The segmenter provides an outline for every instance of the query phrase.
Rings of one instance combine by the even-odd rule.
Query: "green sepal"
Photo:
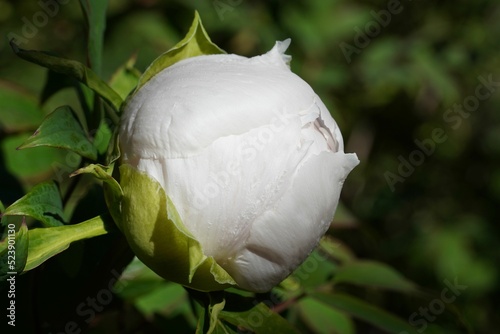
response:
[[[188,32],[184,38],[172,48],[158,57],[152,63],[146,70],[140,79],[136,89],[136,92],[153,77],[161,71],[181,60],[201,55],[220,54],[224,54],[225,52],[212,42],[202,24],[201,19],[197,11],[195,11],[195,16],[192,24]]]
[[[111,137],[108,144],[106,158],[106,163],[107,165],[111,165],[115,163],[120,157],[121,156],[121,152],[119,142],[119,127],[116,127],[111,135]]]
[[[97,149],[87,137],[82,127],[75,117],[72,110],[69,106],[63,106],[58,108],[46,117],[42,123],[32,136],[27,139],[18,149],[22,149],[34,147],[45,146],[66,149],[70,150],[82,156],[92,160],[97,159]]]
[[[114,90],[125,100],[132,91],[134,90],[138,83],[141,76],[141,72],[136,68],[135,69],[135,64],[137,59],[137,55],[135,54],[129,58],[126,63],[118,68],[113,74],[109,82],[110,87]]]
[[[104,194],[106,203],[108,207],[110,213],[117,226],[121,229],[120,225],[121,215],[121,203],[123,195],[123,192],[119,184],[112,176],[114,165],[106,166],[101,165],[97,164],[92,164],[85,167],[79,169],[70,175],[75,176],[81,174],[90,174],[99,180],[103,182]]]
[[[30,192],[12,204],[5,210],[4,215],[19,216],[29,216],[41,222],[44,226],[51,227],[59,226],[63,225],[63,209],[61,197],[58,189],[56,185],[53,181],[47,181],[39,184],[32,188]]]
[[[122,164],[120,168],[120,184],[123,191],[121,227],[131,247],[138,258],[159,275],[169,280],[200,291],[211,291],[220,290],[237,284],[234,280],[213,258],[205,255],[200,244],[184,225],[174,205],[159,183],[148,175],[126,164]]]
[[[208,310],[210,318],[210,323],[209,328],[207,332],[207,334],[213,334],[220,322],[219,317],[220,313],[224,308],[226,302],[221,293],[217,293],[215,294],[211,294],[210,297],[210,303],[208,307]]]
[[[191,299],[197,301],[193,305],[196,309],[196,313],[198,316],[198,320],[195,334],[212,334],[225,333],[223,334],[236,333],[220,319],[220,314],[223,310],[226,304],[225,291],[202,292],[190,289],[186,289],[188,292]]]

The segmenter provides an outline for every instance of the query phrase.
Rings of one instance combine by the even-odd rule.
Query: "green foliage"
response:
[[[369,286],[385,289],[392,289],[407,293],[414,292],[416,288],[415,284],[403,277],[391,267],[384,264],[371,261],[362,261],[360,260],[343,266],[337,271],[333,281],[336,283],[348,283],[360,285]]]
[[[355,333],[355,326],[353,321],[349,315],[332,307],[326,307],[324,303],[318,301],[310,297],[306,297],[297,302],[297,306],[301,318],[306,324],[310,328],[317,333],[331,333],[348,334]]]
[[[332,307],[348,313],[354,317],[361,319],[381,329],[390,333],[400,333],[405,331],[409,333],[415,332],[414,328],[407,322],[392,315],[381,309],[367,303],[359,299],[339,293],[334,294],[320,293],[313,293],[311,297]]]
[[[80,0],[82,11],[86,21],[87,33],[87,59],[92,69],[98,74],[100,74],[102,66],[102,54],[104,35],[106,24],[106,12],[108,4],[108,0]]]
[[[41,222],[44,226],[51,227],[60,226],[64,224],[64,218],[62,203],[58,188],[55,183],[51,181],[47,181],[36,186],[27,194],[8,207],[3,214],[6,215],[29,216],[34,218]]]
[[[55,57],[39,51],[30,51],[19,48],[15,43],[11,41],[11,46],[16,55],[26,60],[47,68],[57,73],[63,74],[76,79],[80,81],[102,97],[107,102],[113,107],[115,111],[119,111],[122,103],[123,102],[119,95],[113,90],[93,71],[81,63],[76,61]],[[117,121],[117,119],[112,120]]]
[[[28,256],[26,264],[24,271],[32,270],[46,261],[50,258],[60,253],[68,248],[73,242],[106,234],[110,228],[110,220],[99,216],[81,223],[64,226],[44,228],[37,228],[29,230],[28,235],[29,242],[28,246]]]
[[[35,127],[39,125],[42,119],[42,112],[36,100],[36,97],[11,84],[2,81],[0,92],[0,125],[4,131],[12,132]]]
[[[279,315],[271,310],[270,308],[263,303],[259,303],[249,309],[242,311],[221,311],[220,318],[236,326],[240,326],[259,334],[284,333],[297,333],[293,326]]]
[[[83,157],[93,160],[97,159],[97,150],[87,137],[80,124],[74,116],[71,107],[64,106],[57,109],[46,117],[40,126],[31,137],[26,140],[18,149],[23,149],[33,147],[44,146],[68,149],[73,151]]]

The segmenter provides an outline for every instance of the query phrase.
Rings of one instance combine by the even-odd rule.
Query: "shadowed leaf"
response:
[[[343,312],[337,310],[325,304],[308,297],[307,297],[300,300],[297,305],[299,308],[303,320],[314,333],[323,334],[321,333],[355,334],[355,327],[351,318]]]
[[[106,12],[108,4],[108,0],[80,0],[80,4],[87,24],[87,58],[90,66],[96,73],[100,74],[102,65],[102,52],[104,32],[106,27]]]
[[[417,332],[410,324],[394,315],[361,300],[347,295],[338,293],[334,294],[318,293],[313,293],[309,295],[316,300],[344,312],[348,313],[354,317],[367,322],[389,333],[399,334],[407,332],[408,334]]]
[[[298,333],[296,329],[287,321],[278,314],[274,312],[263,303],[259,303],[249,310],[229,312],[224,310],[220,312],[219,318],[238,327],[242,327],[252,331],[258,334],[281,334],[279,333],[287,334]]]
[[[70,60],[53,56],[41,51],[27,50],[22,49],[11,40],[10,44],[15,54],[21,58],[52,70],[55,72],[75,78],[86,85],[104,99],[118,113],[124,100],[111,88],[93,71],[78,61]],[[114,115],[113,120],[114,122],[118,122],[118,116]]]
[[[404,277],[398,272],[396,270],[385,264],[373,261],[356,261],[345,265],[339,268],[333,280],[336,283],[350,283],[360,285],[369,286],[406,292],[416,292],[416,285]]]
[[[4,215],[30,216],[40,221],[43,225],[55,227],[63,225],[63,213],[61,196],[56,185],[53,181],[48,181],[37,185],[27,194],[12,204],[5,210]]]

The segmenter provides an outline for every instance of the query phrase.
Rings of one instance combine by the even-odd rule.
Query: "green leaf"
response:
[[[134,302],[134,304],[141,313],[147,316],[152,316],[156,313],[162,313],[162,311],[171,312],[180,307],[186,305],[187,299],[185,291],[181,285],[162,280],[162,284],[149,293],[137,298]]]
[[[298,283],[303,287],[308,288],[312,288],[314,289],[328,281],[332,276],[338,266],[325,258],[315,249],[310,255],[293,273],[290,277],[292,277]]]
[[[59,226],[63,225],[63,210],[61,197],[58,189],[56,185],[52,180],[47,182],[41,183],[32,188],[30,192],[12,204],[5,210],[4,215],[30,216],[38,220],[46,226]]]
[[[11,83],[5,82],[0,82],[0,128],[7,132],[27,130],[33,131],[43,119],[43,113],[37,102],[37,98],[15,86]]]
[[[121,154],[119,142],[119,128],[117,127],[116,126],[109,140],[106,157],[106,164],[110,165],[114,163],[120,158]]]
[[[355,327],[352,319],[343,312],[334,309],[325,304],[308,297],[300,299],[296,306],[300,309],[303,322],[310,328],[312,332],[320,334],[324,333],[351,334],[355,334]]]
[[[108,4],[108,0],[80,0],[80,4],[86,21],[87,29],[87,58],[90,66],[96,73],[100,74],[102,65],[102,52],[104,32],[106,27],[106,12]]]
[[[196,324],[196,330],[195,334],[205,334],[205,329],[204,331],[205,326],[206,314],[208,312],[206,308],[201,306],[199,306],[199,313],[198,317],[198,321]]]
[[[342,228],[354,228],[358,226],[358,221],[355,215],[346,207],[342,201],[340,201],[337,206],[333,220],[331,224],[331,228],[335,229]]]
[[[117,112],[119,112],[123,101],[119,95],[111,88],[93,71],[81,63],[76,61],[52,56],[44,52],[39,51],[27,50],[22,49],[11,40],[10,45],[16,55],[23,59],[47,68],[52,70],[55,72],[67,75],[80,81],[86,85],[100,96]],[[118,123],[120,118],[115,114],[109,114],[113,122]]]
[[[120,229],[121,215],[121,203],[123,195],[123,192],[121,187],[118,183],[112,176],[114,166],[106,166],[91,164],[74,172],[71,176],[75,176],[81,174],[90,174],[103,182],[104,192],[106,203],[111,215]]]
[[[348,283],[394,290],[405,292],[416,292],[417,289],[415,284],[408,280],[393,268],[385,264],[373,261],[355,261],[347,264],[339,268],[333,280],[336,283]]]
[[[287,321],[278,314],[269,309],[264,303],[259,303],[249,310],[239,311],[232,311],[224,310],[219,313],[219,318],[238,327],[242,327],[258,334],[285,334],[298,333],[296,329]]]
[[[226,324],[219,320],[215,325],[213,331],[212,330],[211,334],[235,334],[240,333],[242,332],[237,332],[228,326]]]
[[[110,142],[113,136],[113,132],[111,129],[112,125],[108,124],[104,118],[100,123],[96,133],[95,134],[94,138],[93,143],[96,148],[98,153],[101,155],[107,152],[109,147]]]
[[[18,231],[8,228],[6,237],[0,242],[0,281],[4,281],[8,276],[15,274],[20,274],[25,267],[28,255],[28,242],[29,244],[28,230],[24,219]]]
[[[73,242],[106,234],[112,229],[112,224],[106,216],[98,216],[78,224],[55,227],[43,228],[37,228],[29,231],[29,240],[28,259],[24,270],[25,272],[33,269],[52,257],[67,249],[70,245]]]
[[[383,310],[356,298],[343,294],[338,293],[334,294],[318,293],[311,293],[309,296],[325,304],[335,308],[341,311],[346,312],[359,319],[369,323],[377,327],[390,333],[399,334],[405,331],[409,333],[415,333],[414,328],[407,322]]]
[[[136,89],[136,91],[139,89],[154,76],[166,68],[181,60],[201,55],[218,54],[226,53],[211,41],[202,24],[201,19],[197,11],[196,10],[193,22],[186,36],[172,48],[157,58],[153,62],[146,70],[142,76]]]
[[[18,150],[16,149],[26,141],[30,134],[25,133],[18,135],[11,135],[0,142],[6,168],[10,173],[20,179],[24,180],[29,183],[33,183],[41,179],[45,179],[50,178],[52,171],[59,175],[66,173],[66,176],[76,168],[81,160],[68,156],[67,152],[54,148],[46,147],[40,147],[27,150]],[[71,152],[71,154],[79,158],[77,154]]]
[[[57,109],[46,117],[40,126],[31,137],[26,140],[19,148],[20,149],[43,146],[61,148],[70,150],[84,157],[94,160],[97,158],[97,150],[90,140],[88,139],[81,126],[78,122],[69,106],[62,106]]]
[[[134,55],[122,66],[116,70],[114,74],[113,74],[109,83],[111,87],[120,95],[124,101],[127,97],[134,89],[137,85],[141,76],[140,71],[134,67],[137,57],[138,56]]]
[[[319,246],[319,250],[326,255],[331,258],[341,263],[345,263],[350,262],[355,260],[356,258],[353,252],[345,245],[339,240],[328,236],[326,236],[321,239]]]
[[[217,291],[205,293],[198,291],[188,289],[191,298],[199,302],[195,305],[201,306],[198,313],[198,320],[196,332],[201,334],[204,333],[208,334],[221,333],[226,333],[230,331],[222,322],[219,318],[220,313],[224,308],[226,301],[224,297],[224,292],[220,291]]]
[[[155,273],[135,256],[131,262],[130,262],[120,278],[119,284],[124,287],[117,292],[121,298],[128,300],[137,300],[144,296],[154,293],[155,290],[162,287],[165,283],[172,284],[165,280]],[[177,285],[184,291],[186,291],[179,285]]]

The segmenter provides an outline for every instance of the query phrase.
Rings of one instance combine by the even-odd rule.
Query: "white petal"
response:
[[[355,156],[351,154],[322,152],[319,156],[312,157],[298,171],[293,180],[293,185],[278,202],[275,206],[268,210],[254,222],[249,237],[243,250],[231,265],[226,268],[229,274],[244,288],[261,292],[269,290],[292,272],[309,254],[317,244],[328,228],[333,217],[338,201],[342,185],[347,175],[359,162]]]
[[[132,159],[131,155],[150,158],[161,157],[178,158],[197,154],[218,138],[233,135],[238,135],[268,124],[278,114],[295,114],[297,110],[308,108],[314,93],[308,84],[287,69],[277,65],[270,57],[260,57],[248,58],[232,55],[213,55],[190,58],[173,65],[152,78],[130,101],[124,113],[120,140],[127,149],[124,153],[126,159]]]

